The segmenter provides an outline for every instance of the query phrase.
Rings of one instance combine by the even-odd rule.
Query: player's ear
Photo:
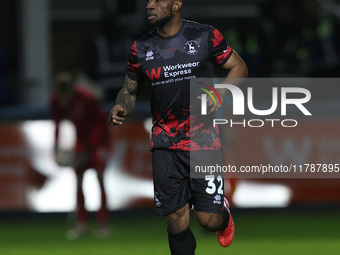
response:
[[[173,7],[173,11],[176,12],[180,11],[182,7],[183,3],[182,0],[176,0],[174,3]]]

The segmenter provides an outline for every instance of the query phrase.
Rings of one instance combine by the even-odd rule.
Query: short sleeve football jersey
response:
[[[130,79],[137,80],[147,78],[151,85],[151,107],[153,118],[151,149],[164,148],[178,150],[199,150],[201,146],[193,146],[190,142],[190,79],[195,78],[200,78],[213,77],[213,64],[222,65],[226,63],[231,55],[232,51],[231,47],[226,43],[222,34],[216,29],[211,26],[190,21],[184,20],[178,33],[170,37],[162,37],[154,30],[134,42],[128,61],[128,67],[127,74]],[[210,145],[205,146],[205,149],[216,149],[221,145],[212,139]]]

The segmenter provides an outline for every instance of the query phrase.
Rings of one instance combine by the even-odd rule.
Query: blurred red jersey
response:
[[[89,149],[93,149],[99,147],[106,146],[108,139],[108,131],[106,123],[106,114],[101,110],[101,106],[99,101],[94,94],[89,90],[79,85],[75,87],[75,92],[71,101],[65,106],[61,106],[58,102],[55,94],[51,95],[51,116],[56,125],[55,134],[55,144],[57,144],[59,133],[59,123],[63,120],[69,120],[75,125],[76,133],[76,141],[75,150],[78,152],[82,152]]]

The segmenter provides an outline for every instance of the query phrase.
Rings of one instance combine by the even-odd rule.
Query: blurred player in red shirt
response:
[[[107,146],[108,136],[106,122],[106,114],[101,111],[100,103],[96,96],[90,89],[75,83],[74,76],[70,73],[65,72],[55,75],[53,93],[51,97],[51,114],[52,118],[55,123],[55,159],[59,166],[70,166],[74,168],[77,179],[77,209],[76,213],[77,219],[77,223],[75,227],[66,234],[69,239],[75,239],[87,233],[87,211],[85,207],[85,201],[82,186],[84,173],[87,169],[92,168],[96,170],[100,186],[101,198],[101,206],[97,213],[97,219],[99,226],[96,233],[98,237],[105,238],[109,235],[108,220],[109,212],[107,207],[103,179],[103,174],[106,166]],[[58,143],[59,133],[59,125],[61,120],[69,120],[74,124],[76,131],[76,142],[73,152],[66,153],[59,149]]]

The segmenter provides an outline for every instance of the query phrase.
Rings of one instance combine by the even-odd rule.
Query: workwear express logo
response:
[[[238,86],[230,84],[215,84],[213,87],[203,82],[198,82],[200,85],[200,89],[203,93],[200,95],[201,103],[201,115],[207,115],[209,111],[208,96],[214,103],[216,107],[218,103],[217,99],[222,107],[222,99],[217,91],[228,91],[232,98],[232,104],[227,106],[232,108],[232,118],[214,118],[213,123],[214,127],[218,125],[228,125],[231,127],[239,126],[250,127],[262,127],[266,125],[274,127],[279,125],[283,127],[296,127],[298,124],[298,120],[294,118],[290,118],[290,116],[312,116],[312,114],[306,106],[311,99],[311,93],[308,89],[301,87],[276,87],[271,84],[263,87],[256,86],[256,90],[252,87],[248,87],[242,89]],[[253,97],[256,92],[260,96],[264,91],[269,89],[272,91],[269,99],[268,95],[265,100],[266,102],[271,101],[270,105],[267,104],[266,108],[256,106],[256,100],[262,96]],[[260,106],[263,99],[258,99]],[[249,116],[254,116],[256,117],[249,118]],[[245,118],[239,118],[243,116]]]

